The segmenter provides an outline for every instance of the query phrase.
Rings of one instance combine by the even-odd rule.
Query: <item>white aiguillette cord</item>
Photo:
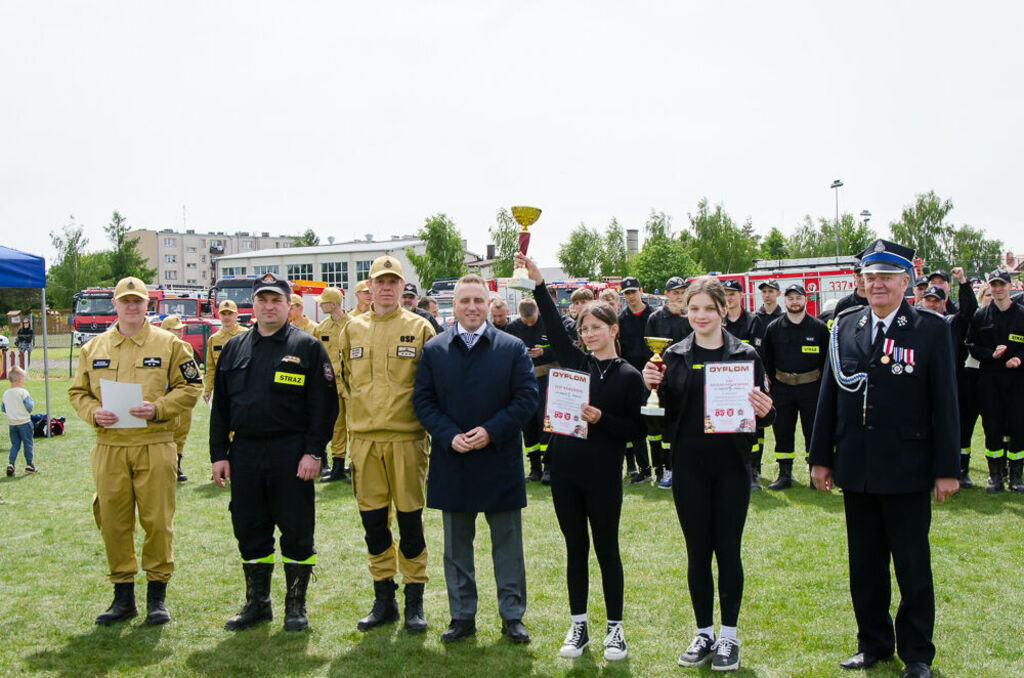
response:
[[[867,388],[868,376],[867,372],[858,372],[851,375],[844,374],[841,369],[838,340],[838,321],[833,323],[830,339],[829,353],[834,379],[840,388],[851,393],[856,393],[863,385],[862,423],[866,425],[867,396],[868,392]]]

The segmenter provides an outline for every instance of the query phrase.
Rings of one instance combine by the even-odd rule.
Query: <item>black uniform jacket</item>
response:
[[[672,344],[677,343],[693,332],[686,315],[671,312],[666,304],[653,312],[647,320],[646,336],[672,339]]]
[[[541,355],[532,359],[533,365],[538,366],[554,363],[555,359],[542,318],[538,314],[537,321],[531,326],[526,325],[521,318],[508,322],[504,328],[505,332],[519,338],[526,346],[528,350],[536,346],[540,346],[543,350]]]
[[[828,333],[825,323],[807,313],[799,324],[792,323],[786,314],[772,321],[766,330],[762,347],[766,372],[771,382],[776,382],[776,370],[792,373],[803,373],[824,368],[824,363],[827,357]]]
[[[237,438],[269,438],[298,435],[304,436],[301,452],[320,456],[331,439],[339,408],[335,379],[328,355],[318,338],[287,323],[272,336],[263,337],[256,329],[232,337],[225,345],[217,366],[210,424],[210,454],[212,462],[227,459],[232,442],[231,433]]]
[[[668,348],[662,356],[665,367],[663,379],[658,391],[660,403],[665,410],[664,423],[667,439],[676,444],[678,423],[687,407],[703,407],[703,403],[688,403],[686,399],[688,381],[693,370],[693,347],[697,335],[691,334],[680,342]],[[763,366],[758,352],[723,329],[723,344],[720,362],[753,361],[755,369],[754,386],[766,392]],[[733,443],[736,451],[749,465],[749,453],[757,438],[755,433],[743,434],[709,434],[727,436]],[[757,428],[767,428],[773,423],[776,413],[774,406],[764,418],[756,417]]]
[[[966,282],[960,285],[959,292],[960,303],[957,312],[953,314],[948,313],[945,317],[951,331],[955,355],[955,360],[958,373],[962,370],[968,354],[966,343],[966,336],[970,322],[978,308],[978,303],[971,284]]]
[[[763,355],[760,350],[765,330],[765,326],[761,317],[751,313],[744,308],[739,316],[735,321],[731,321],[727,316],[723,322],[724,326],[727,331],[741,341],[749,344],[758,350],[759,354]]]
[[[650,306],[644,303],[644,309],[638,314],[633,312],[628,305],[623,305],[618,317],[619,323],[619,341],[621,349],[621,357],[640,372],[652,355],[645,340],[648,321],[653,312]]]
[[[1003,372],[1007,371],[1006,362],[1013,357],[1018,357],[1024,360],[1024,306],[1012,302],[1006,311],[1000,311],[993,301],[975,313],[969,325],[966,342],[972,356],[979,361],[981,370],[988,372]],[[993,353],[999,344],[1008,347],[999,358],[994,358]],[[1024,370],[1024,366],[1013,369]],[[1024,416],[1024,412],[1017,415]]]
[[[872,354],[871,307],[852,308],[837,317],[840,362],[843,374],[867,373],[867,383],[854,393],[839,388],[834,378],[831,361],[827,361],[817,407],[809,455],[811,464],[832,468],[835,484],[849,491],[879,494],[894,494],[927,491],[933,487],[935,479],[959,476],[959,419],[954,373],[954,355],[949,329],[941,315],[913,307],[903,301],[885,336],[898,347],[914,350],[914,364],[910,371],[892,359],[887,364]]]

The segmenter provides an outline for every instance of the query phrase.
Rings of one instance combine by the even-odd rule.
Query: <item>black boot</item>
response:
[[[113,623],[126,620],[137,616],[137,611],[134,592],[134,582],[114,583],[114,598],[109,608],[94,620],[97,625],[109,626]]]
[[[1003,477],[1002,472],[1003,462],[1003,458],[992,458],[987,458],[989,470],[989,476],[988,483],[986,487],[986,492],[994,494],[1003,491]]]
[[[182,455],[178,454],[177,457],[177,482],[184,482],[188,480],[187,476],[182,472],[181,465]]]
[[[228,620],[225,626],[225,630],[241,630],[263,621],[272,620],[273,616],[270,594],[272,573],[274,568],[274,563],[244,563],[243,567],[246,583],[246,601],[238,614]]]
[[[395,622],[400,619],[400,615],[395,594],[398,587],[392,579],[380,581],[374,581],[375,600],[368,616],[358,621],[357,628],[361,631],[367,631],[383,624]]]
[[[320,460],[321,466],[320,471],[321,478],[329,476],[331,472],[331,468],[327,460],[325,455],[321,455]]]
[[[420,633],[425,631],[428,625],[424,615],[423,601],[424,583],[406,583],[404,589],[405,602],[404,607],[405,629],[411,633]]]
[[[762,488],[759,482],[760,475],[761,471],[761,467],[759,463],[758,465],[752,465],[751,470],[751,491],[761,491]]]
[[[305,607],[306,593],[313,566],[308,564],[284,563],[287,589],[285,605],[284,631],[299,631],[308,629],[308,620]]]
[[[170,616],[165,606],[165,601],[167,582],[151,581],[147,582],[147,616],[145,622],[148,625],[157,625],[164,624],[170,621]]]
[[[1009,461],[1008,472],[1008,486],[1011,491],[1018,494],[1024,494],[1024,479],[1021,478],[1024,473],[1024,460],[1013,460]]]
[[[332,482],[340,480],[349,480],[345,471],[345,457],[336,457],[332,459],[332,465],[329,471],[320,478],[322,483]]]
[[[960,459],[960,474],[959,479],[961,488],[972,488],[974,485],[969,475],[970,465],[970,454],[961,454]]]
[[[793,478],[792,474],[793,464],[793,459],[781,459],[778,461],[779,467],[779,474],[776,480],[769,485],[768,489],[773,490],[782,490],[791,488],[793,484]]]
[[[530,464],[530,471],[526,478],[527,482],[541,482],[543,472],[542,465],[542,454],[538,451],[528,452],[528,457]]]

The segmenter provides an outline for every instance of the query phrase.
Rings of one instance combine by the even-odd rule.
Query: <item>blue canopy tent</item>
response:
[[[2,246],[0,246],[0,288],[32,288],[41,290],[41,305],[43,320],[44,377],[46,400],[46,419],[44,427],[47,437],[50,432],[49,420],[50,408],[50,399],[48,377],[48,355],[46,299],[45,289],[46,281],[44,258]]]

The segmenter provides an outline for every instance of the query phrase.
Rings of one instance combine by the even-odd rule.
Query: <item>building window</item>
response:
[[[194,279],[187,279],[187,284],[196,284],[198,280]]]
[[[197,268],[197,264],[195,263],[187,263],[185,267],[189,269],[193,269]]]
[[[167,263],[176,263],[176,255],[165,255],[164,259],[166,264]]]
[[[347,287],[348,281],[348,271],[347,262],[332,262],[321,264],[321,280],[330,286],[342,288]]]
[[[313,267],[311,263],[305,263],[301,264],[287,264],[287,278],[290,280],[311,280],[313,276]]]
[[[369,276],[369,272],[373,261],[356,261],[356,282],[367,280]]]
[[[177,280],[177,272],[169,270],[164,272],[164,276],[165,280]]]
[[[212,239],[208,242],[210,242],[210,247],[221,248],[223,248],[224,244],[223,240],[217,239]]]
[[[246,267],[226,267],[222,269],[221,274],[222,276],[233,275],[246,275]]]
[[[204,270],[202,272],[202,278],[205,280],[207,277],[207,272],[208,271]]]
[[[288,248],[292,247],[292,243],[290,242],[285,242],[281,244],[282,249],[283,248]]]
[[[197,251],[195,247],[187,247],[186,250],[186,252],[190,253],[194,253]]]
[[[258,276],[263,275],[267,273],[279,274],[279,265],[258,265],[253,267],[254,274]]]
[[[241,248],[247,250],[248,250],[253,248],[253,244],[251,240],[243,240],[241,243]]]
[[[200,263],[206,263],[206,255],[200,255]]]
[[[163,243],[165,247],[176,247],[176,239],[174,238],[164,238],[164,239]]]

